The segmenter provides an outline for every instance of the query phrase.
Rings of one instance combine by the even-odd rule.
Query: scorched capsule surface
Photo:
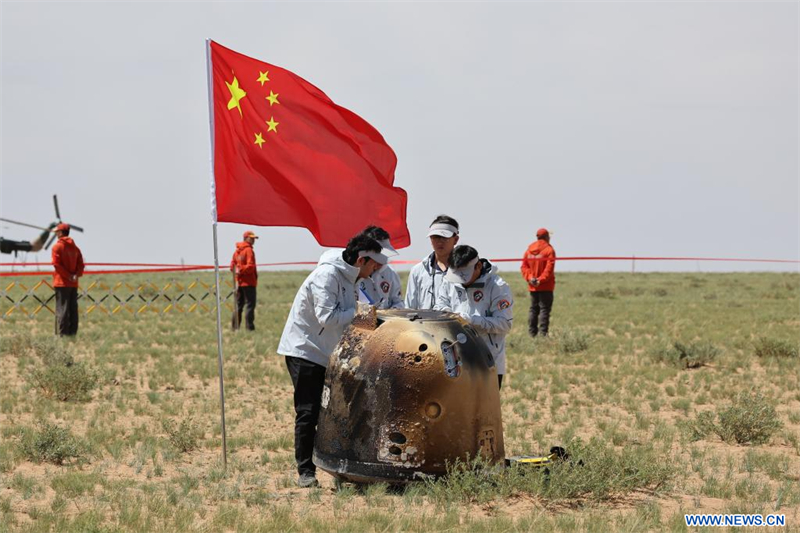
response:
[[[504,461],[504,445],[497,374],[491,352],[473,328],[462,323],[457,316],[449,313],[406,309],[379,311],[376,320],[357,320],[348,329],[332,355],[328,366],[314,451],[314,464],[338,478],[358,482],[384,481],[402,482],[445,473],[447,464],[481,455],[490,462]]]

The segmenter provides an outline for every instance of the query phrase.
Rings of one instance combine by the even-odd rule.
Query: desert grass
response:
[[[550,339],[531,339],[526,335],[527,293],[517,273],[504,274],[515,294],[515,326],[507,341],[509,371],[501,392],[507,456],[546,453],[552,445],[565,445],[574,459],[543,473],[517,468],[495,470],[455,464],[451,476],[398,489],[384,485],[335,487],[331,477],[320,472],[321,489],[301,490],[294,483],[292,387],[283,360],[274,353],[292,301],[305,272],[272,272],[261,274],[255,333],[224,331],[227,422],[229,454],[227,471],[221,467],[215,320],[212,312],[83,314],[77,338],[54,340],[52,315],[43,312],[31,320],[12,312],[0,325],[3,385],[0,389],[0,531],[685,531],[684,512],[786,514],[787,532],[800,526],[800,276],[793,274],[559,274]],[[172,280],[185,285],[196,276],[153,275],[149,298]],[[145,278],[130,276],[124,280],[134,286]]]

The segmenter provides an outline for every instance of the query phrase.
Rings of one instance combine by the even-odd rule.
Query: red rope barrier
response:
[[[162,268],[128,269],[100,270],[85,270],[83,275],[125,274],[134,273],[167,272],[183,272],[203,270],[209,270],[214,268],[214,266],[192,266],[188,267]],[[34,276],[38,275],[49,276],[53,275],[53,271],[43,271],[24,272],[0,272],[0,277],[17,276]]]
[[[143,267],[197,267],[199,266],[206,267],[209,265],[193,265],[150,263],[130,263],[108,262],[103,263],[85,263],[86,266],[120,266]],[[32,262],[30,263],[0,263],[0,267],[5,266],[16,266],[20,267],[35,266],[52,266],[52,262]]]
[[[705,261],[728,262],[750,262],[773,263],[787,263],[800,264],[800,260],[770,259],[727,258],[691,257],[660,257],[618,256],[575,256],[573,257],[561,257],[555,258],[555,261],[573,261],[592,260],[615,261]],[[492,262],[522,262],[520,258],[512,259],[488,259]],[[544,261],[547,259],[532,259],[535,261]]]
[[[744,258],[681,257],[594,256],[555,257],[554,261],[696,261],[719,262],[738,262],[800,264],[800,260]],[[122,266],[144,267],[148,268],[91,270],[86,270],[84,275],[125,274],[131,273],[170,272],[184,272],[214,269],[214,265],[184,265],[156,263],[86,263],[86,266]],[[6,271],[0,273],[0,277],[19,276],[52,276],[52,271],[37,270],[39,271],[15,272]],[[319,264],[313,261],[260,263],[257,267],[294,266],[310,266]],[[0,263],[0,267],[18,267],[51,266],[51,263]],[[521,262],[522,258],[498,258],[489,260],[493,262]],[[402,265],[417,264],[419,260],[396,260],[389,263]],[[546,261],[546,259],[538,258],[528,260],[539,261]]]

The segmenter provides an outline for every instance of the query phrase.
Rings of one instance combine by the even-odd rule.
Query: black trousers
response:
[[[56,329],[59,336],[73,336],[77,334],[79,322],[78,299],[78,291],[77,287],[55,287],[56,311]]]
[[[299,474],[315,474],[316,467],[312,461],[314,442],[321,405],[321,401],[326,369],[322,366],[300,358],[286,356],[286,364],[294,386],[294,403],[296,415],[295,422],[295,457]]]
[[[237,308],[232,319],[232,326],[234,330],[239,329],[241,322],[243,310],[246,305],[245,321],[247,330],[254,330],[255,326],[254,322],[256,301],[256,286],[237,287]]]
[[[550,316],[553,304],[554,296],[553,291],[538,291],[534,292],[530,292],[531,300],[531,304],[529,312],[529,334],[534,337],[540,333],[543,337],[548,335]]]

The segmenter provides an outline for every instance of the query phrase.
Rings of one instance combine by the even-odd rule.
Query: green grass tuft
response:
[[[682,422],[680,426],[690,441],[703,440],[711,434],[716,434],[724,441],[742,445],[766,443],[783,425],[777,418],[777,414],[774,407],[759,393],[740,393],[729,406],[717,410],[717,412],[705,411],[698,414],[695,419]]]
[[[62,465],[71,460],[83,457],[86,447],[67,429],[48,422],[41,422],[36,430],[25,430],[20,443],[20,452],[24,457],[36,463],[46,462],[58,465]]]
[[[98,380],[98,373],[91,367],[85,363],[76,361],[65,344],[60,339],[51,337],[34,340],[33,349],[41,362],[31,372],[30,377],[34,386],[41,390],[45,397],[52,397],[62,401],[87,401],[91,399],[91,391],[96,387]]]
[[[759,357],[794,358],[800,357],[797,343],[791,343],[786,341],[764,337],[760,337],[755,343],[755,355]]]
[[[558,350],[561,354],[568,355],[578,353],[587,350],[589,346],[589,335],[579,330],[566,330],[559,333],[556,337]]]
[[[718,412],[718,434],[723,440],[740,444],[764,444],[782,427],[782,423],[778,420],[776,410],[760,393],[740,393],[730,406]]]
[[[714,361],[721,352],[719,348],[708,342],[686,343],[679,341],[674,341],[669,344],[662,344],[652,349],[650,353],[651,357],[656,361],[670,364],[679,368],[698,368],[706,365]]]
[[[457,463],[448,467],[448,475],[438,480],[426,480],[424,494],[442,507],[457,503],[471,503],[484,504],[496,499],[504,499],[525,494],[553,501],[607,501],[636,490],[666,491],[679,471],[674,464],[658,459],[659,455],[653,448],[646,446],[620,448],[599,439],[593,439],[587,442],[577,438],[567,444],[566,448],[570,456],[568,460],[553,463],[546,468],[535,468],[523,465],[517,465],[506,469],[489,465],[480,459]]]
[[[162,422],[163,429],[167,432],[170,443],[178,450],[183,453],[198,449],[198,441],[203,437],[203,433],[190,417],[182,419],[178,425],[172,419],[167,419]]]

